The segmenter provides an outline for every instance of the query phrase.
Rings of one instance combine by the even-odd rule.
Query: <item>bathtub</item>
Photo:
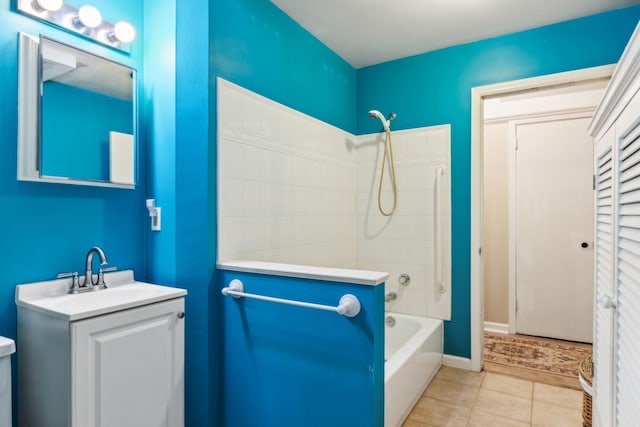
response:
[[[385,427],[399,427],[411,411],[442,364],[443,348],[443,325],[441,320],[394,313],[385,313],[385,320],[385,417]],[[389,324],[396,322],[393,326]]]

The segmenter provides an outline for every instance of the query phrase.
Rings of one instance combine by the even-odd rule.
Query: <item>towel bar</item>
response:
[[[332,306],[293,300],[272,297],[248,293],[244,293],[244,285],[239,279],[232,279],[228,286],[220,290],[224,296],[230,295],[234,298],[241,298],[243,297],[278,303],[335,312],[346,317],[354,317],[358,315],[361,309],[361,304],[355,295],[350,294],[346,294],[341,297],[338,306]]]

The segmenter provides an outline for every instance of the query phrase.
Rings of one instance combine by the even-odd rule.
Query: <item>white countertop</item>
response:
[[[15,352],[15,342],[11,339],[0,336],[0,357],[2,357],[10,355]]]
[[[180,297],[187,295],[187,290],[135,281],[132,270],[124,270],[105,274],[105,283],[109,286],[105,289],[75,294],[67,294],[72,282],[71,278],[17,285],[16,290],[16,305],[33,310],[55,317],[70,321],[74,321]]]
[[[373,286],[383,283],[389,276],[387,272],[322,267],[255,261],[246,261],[231,261],[218,263],[217,267],[222,270],[226,270],[273,275],[328,281],[348,283]]]

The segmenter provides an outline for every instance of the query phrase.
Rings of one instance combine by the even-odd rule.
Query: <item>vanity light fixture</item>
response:
[[[99,10],[93,6],[89,5],[84,5],[78,9],[78,13],[73,21],[76,26],[81,29],[84,27],[91,28],[95,28],[99,27],[102,23],[102,18],[101,14]]]
[[[120,21],[115,24],[113,31],[109,32],[107,36],[110,40],[115,41],[119,41],[123,43],[128,43],[132,42],[135,38],[136,34],[134,27],[129,23],[125,21]]]
[[[104,21],[100,12],[97,8],[91,5],[84,5],[78,8],[67,3],[62,0],[17,0],[17,9],[24,14],[89,38],[100,43],[130,53],[130,43],[135,39],[136,33],[135,28],[129,23],[125,21],[120,21],[115,24]]]

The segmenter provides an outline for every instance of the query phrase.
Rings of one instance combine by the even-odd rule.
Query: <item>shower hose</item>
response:
[[[381,166],[381,171],[378,192],[378,208],[382,215],[387,216],[391,216],[395,212],[397,204],[397,188],[392,146],[390,129],[387,128],[385,134],[384,153]],[[391,182],[393,193],[393,204],[390,211],[385,211],[382,206],[382,200],[381,202],[383,179],[384,179],[385,165],[388,162],[391,178]]]

